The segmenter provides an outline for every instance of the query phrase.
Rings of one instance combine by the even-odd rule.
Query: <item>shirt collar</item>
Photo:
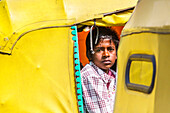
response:
[[[92,62],[88,63],[92,66],[99,75],[100,77],[101,75],[101,78],[105,81],[103,82],[108,83],[108,79],[109,80],[111,76],[106,73],[98,67]],[[110,69],[109,69],[109,70],[113,71]]]

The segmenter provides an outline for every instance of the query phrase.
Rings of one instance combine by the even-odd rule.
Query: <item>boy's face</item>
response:
[[[115,61],[117,58],[116,53],[116,49],[115,45],[112,40],[108,39],[103,39],[101,40],[100,40],[99,44],[94,47],[94,49],[95,53],[92,55],[92,59],[93,63],[105,72],[108,73],[109,68],[112,67],[115,62]]]

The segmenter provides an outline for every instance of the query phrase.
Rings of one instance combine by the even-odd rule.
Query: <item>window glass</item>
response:
[[[129,74],[130,83],[139,84],[147,86],[151,86],[150,85],[152,81],[153,67],[153,66],[152,62],[142,61],[133,61],[131,62],[130,71],[130,76]]]

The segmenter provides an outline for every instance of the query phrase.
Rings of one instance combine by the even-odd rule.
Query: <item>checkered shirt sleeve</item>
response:
[[[83,96],[86,108],[89,113],[111,113],[113,112],[113,108],[114,98],[113,96],[115,92],[114,93],[113,88],[112,86],[110,90],[107,87],[107,85],[103,80],[101,76],[97,73],[95,71],[90,65],[86,65],[81,71],[81,78],[82,82]],[[107,80],[107,75],[106,78]],[[113,86],[116,84],[112,85]],[[114,81],[113,79],[112,81]],[[112,82],[111,84],[113,84]]]

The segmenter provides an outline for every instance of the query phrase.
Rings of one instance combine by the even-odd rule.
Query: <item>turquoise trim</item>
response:
[[[80,113],[84,113],[83,108],[83,104],[82,89],[81,79],[80,68],[80,63],[79,56],[78,41],[77,30],[77,26],[71,26],[72,32],[71,32],[73,36],[72,39],[74,42],[74,56],[75,70],[76,83],[77,89],[77,97],[79,109]]]

